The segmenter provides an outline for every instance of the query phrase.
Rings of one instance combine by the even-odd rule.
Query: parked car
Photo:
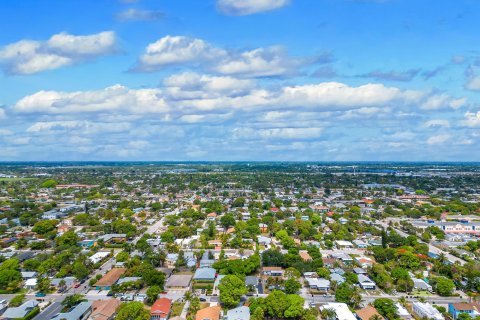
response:
[[[41,292],[37,292],[35,295],[35,297],[44,297],[47,295],[45,293]]]

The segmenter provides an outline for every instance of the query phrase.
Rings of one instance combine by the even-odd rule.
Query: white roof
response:
[[[415,307],[421,310],[424,313],[421,316],[427,315],[429,319],[442,320],[444,320],[444,318],[440,312],[429,303],[415,302],[413,302],[414,309],[415,311]]]
[[[25,282],[25,285],[28,286],[36,286],[37,284],[37,278],[29,278],[31,279],[27,279]]]
[[[395,305],[397,308],[397,315],[399,315],[401,317],[406,316],[410,316],[410,314],[407,310],[407,309],[403,307],[400,303],[397,302]]]
[[[330,302],[320,307],[320,309],[332,309],[335,311],[337,320],[356,320],[356,318],[354,314],[349,310],[348,306],[344,303],[336,303]]]
[[[353,244],[349,241],[341,240],[337,240],[334,242],[338,245],[343,246],[353,246]]]

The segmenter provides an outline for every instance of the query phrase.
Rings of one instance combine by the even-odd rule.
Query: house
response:
[[[241,306],[227,311],[227,313],[226,320],[249,320],[250,318],[250,310],[249,308],[245,306]]]
[[[376,289],[376,285],[373,281],[363,274],[359,274],[358,277],[358,282],[360,287],[365,290],[374,290]]]
[[[358,275],[361,274],[366,275],[367,273],[364,269],[360,268],[355,268],[354,267],[353,272]]]
[[[262,272],[262,273],[265,276],[278,277],[283,277],[284,271],[282,267],[263,267]]]
[[[328,309],[332,310],[335,312],[336,316],[336,320],[357,320],[357,319],[354,314],[353,314],[345,303],[339,303],[329,302],[320,307],[321,310]]]
[[[28,300],[18,307],[13,307],[6,309],[2,316],[2,319],[19,319],[23,318],[38,306],[39,302],[38,302],[34,300]]]
[[[192,279],[192,275],[171,275],[166,282],[165,287],[167,289],[184,289],[189,288]]]
[[[246,221],[250,219],[251,216],[249,212],[243,212],[241,213],[242,219],[242,220]]]
[[[301,257],[303,261],[308,262],[308,261],[312,261],[312,258],[306,250],[300,250],[299,252],[299,256]]]
[[[107,300],[99,300],[93,301],[92,306],[92,312],[88,320],[114,320],[116,314],[116,310],[117,310],[121,303],[118,299],[109,299]]]
[[[92,312],[92,306],[91,302],[86,301],[80,303],[73,308],[69,310],[70,311],[64,313],[60,313],[53,317],[52,320],[82,320],[87,319]]]
[[[444,318],[440,312],[429,303],[424,303],[416,301],[415,300],[412,304],[412,309],[415,314],[420,318],[424,318],[436,320],[444,320]]]
[[[94,264],[98,263],[104,259],[108,256],[109,256],[110,252],[102,251],[98,251],[100,252],[97,252],[88,258]]]
[[[111,288],[127,270],[126,268],[115,268],[111,270],[95,283],[95,286],[97,290],[110,290]]]
[[[219,306],[213,306],[205,308],[204,308],[197,311],[195,318],[195,320],[219,320],[221,316],[222,310],[223,309]]]
[[[373,260],[367,257],[359,256],[357,258],[356,256],[354,260],[357,265],[358,265],[362,268],[368,268],[373,266],[374,262]]]
[[[37,285],[37,278],[30,278],[26,280],[25,283],[24,287],[28,289],[34,290]]]
[[[55,278],[51,280],[51,285],[59,289],[63,286],[60,285],[63,280],[64,283],[64,287],[66,288],[70,288],[75,284],[76,280],[76,278],[74,277],[66,277],[62,278]]]
[[[334,267],[335,263],[336,263],[336,259],[332,258],[326,258],[322,257],[322,260],[324,267],[330,268]]]
[[[327,292],[330,288],[330,281],[326,279],[320,278],[306,278],[305,280],[308,282],[310,289]]]
[[[168,268],[174,268],[179,256],[177,253],[170,253],[168,254],[167,254],[165,262]]]
[[[350,241],[339,240],[335,240],[335,244],[338,249],[351,248],[355,247],[354,246]]]
[[[104,234],[106,235],[99,236],[97,239],[97,241],[102,241],[105,243],[116,243],[125,242],[127,238],[127,235],[125,234]]]
[[[268,232],[268,228],[267,224],[261,223],[260,222],[259,227],[261,233],[266,233]]]
[[[331,281],[335,281],[337,284],[341,284],[345,282],[346,280],[343,276],[337,273],[331,273],[330,275],[330,279]]]
[[[365,242],[361,240],[354,240],[352,241],[355,247],[360,249],[364,249],[368,247],[369,246],[368,243]]]
[[[214,268],[206,267],[204,268],[198,268],[195,273],[193,277],[194,280],[201,281],[215,281],[216,271]]]
[[[31,278],[35,278],[37,276],[37,272],[33,271],[22,271],[21,273],[22,279],[26,280]]]
[[[412,281],[414,282],[414,290],[425,291],[427,291],[432,292],[433,290],[432,286],[424,281],[423,279],[419,279],[414,277],[412,277]]]
[[[212,213],[207,214],[207,220],[210,221],[215,221],[217,216],[218,215],[214,212],[210,212]]]
[[[152,306],[150,312],[150,319],[153,320],[167,320],[169,317],[171,310],[172,301],[170,299],[166,298],[161,298],[157,300],[156,300],[154,304]]]
[[[478,303],[472,303],[462,302],[460,303],[449,303],[448,306],[448,312],[452,315],[453,319],[455,319],[456,320],[461,313],[465,313],[471,316],[471,318],[474,318],[480,315],[480,304]]]
[[[406,308],[399,303],[397,302],[395,305],[397,309],[397,314],[400,318],[401,319],[406,320],[410,320],[412,319],[412,315],[410,314]]]
[[[373,306],[369,305],[367,305],[367,306],[361,309],[356,311],[356,315],[358,320],[370,320],[372,316],[376,315],[380,317],[379,319],[384,319]]]

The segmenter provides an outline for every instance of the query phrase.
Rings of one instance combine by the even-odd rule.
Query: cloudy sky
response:
[[[476,0],[80,0],[3,0],[0,8],[0,160],[356,160],[415,160],[480,161],[480,2]]]

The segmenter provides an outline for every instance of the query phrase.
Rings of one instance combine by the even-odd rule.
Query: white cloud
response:
[[[449,95],[445,94],[438,94],[430,97],[421,105],[421,109],[428,110],[437,110],[446,108],[457,109],[465,105],[467,101],[467,98],[457,99],[452,99]]]
[[[242,138],[250,139],[254,138],[267,139],[296,139],[300,140],[305,139],[319,138],[323,132],[323,128],[318,127],[300,128],[295,127],[277,128],[258,129],[254,128],[246,127],[242,127],[240,128],[235,128],[233,131],[233,135],[238,139],[244,139]]]
[[[211,94],[232,96],[236,95],[245,94],[255,87],[255,82],[251,80],[239,79],[227,76],[215,76],[205,75],[189,72],[176,74],[169,77],[164,80],[165,86],[169,87],[169,92],[177,98],[182,96],[193,97],[211,96]]]
[[[217,0],[217,6],[218,10],[224,14],[229,15],[235,15],[237,16],[248,15],[278,9],[285,6],[289,4],[290,0]]]
[[[438,135],[432,136],[426,141],[428,145],[435,145],[442,144],[448,141],[451,137],[449,134],[442,134]]]
[[[222,49],[216,48],[203,40],[199,39],[182,36],[165,36],[157,41],[148,45],[144,54],[140,57],[138,65],[133,69],[137,71],[153,71],[165,66],[176,64],[189,63],[199,64],[204,62],[223,58],[227,53]]]
[[[160,11],[147,10],[143,10],[132,8],[130,8],[117,14],[117,19],[121,21],[153,21],[162,19],[164,17],[164,13]]]
[[[40,91],[34,94],[25,97],[18,101],[14,106],[15,111],[24,113],[39,112],[55,114],[70,113],[97,112],[103,112],[123,110],[127,110],[131,113],[147,113],[164,112],[168,110],[166,104],[162,98],[157,97],[158,89],[142,89],[132,90],[120,85],[115,85],[102,90],[94,91],[63,92],[53,91]]]
[[[116,37],[114,32],[109,31],[99,33],[85,36],[76,36],[65,33],[61,33],[54,35],[46,41],[22,40],[5,46],[0,49],[0,62],[7,73],[27,75],[75,64],[93,59],[97,57],[115,52],[116,46]]]
[[[387,87],[381,84],[368,84],[355,87],[336,82],[332,82],[268,89],[258,88],[253,81],[228,77],[223,77],[183,73],[166,78],[164,87],[148,89],[132,89],[119,85],[108,87],[102,90],[70,92],[48,91],[40,91],[21,99],[13,106],[13,110],[20,113],[79,114],[91,112],[103,113],[112,117],[115,113],[119,116],[134,115],[157,114],[159,120],[169,121],[176,116],[210,113],[223,114],[235,111],[273,111],[306,110],[320,112],[356,110],[350,117],[370,117],[392,111],[393,106],[397,109],[409,109],[428,101],[436,99],[436,95],[428,92],[404,90],[394,87]],[[456,99],[443,97],[440,98],[447,103]]]
[[[314,63],[321,62],[319,57],[298,58],[290,56],[284,48],[279,46],[275,46],[264,48],[257,48],[252,50],[240,52],[219,48],[201,39],[182,36],[165,36],[157,41],[148,45],[145,50],[144,54],[140,56],[137,65],[131,70],[139,72],[150,72],[160,70],[165,67],[174,66],[184,67],[187,66],[200,67],[205,70],[211,71],[227,75],[237,75],[253,77],[258,77],[281,76],[297,73],[303,66]]]
[[[460,125],[465,126],[463,127],[475,128],[480,127],[480,111],[476,112],[478,113],[470,112],[465,113],[464,118],[464,119],[460,121]]]
[[[276,46],[278,47],[260,48],[249,51],[243,52],[237,55],[233,54],[212,68],[214,70],[223,74],[236,75],[246,75],[254,77],[276,76],[289,74],[295,72],[297,68],[303,66],[308,60],[290,57],[284,48]]]
[[[467,82],[465,86],[466,89],[474,91],[480,91],[480,76],[474,76],[467,79]]]

